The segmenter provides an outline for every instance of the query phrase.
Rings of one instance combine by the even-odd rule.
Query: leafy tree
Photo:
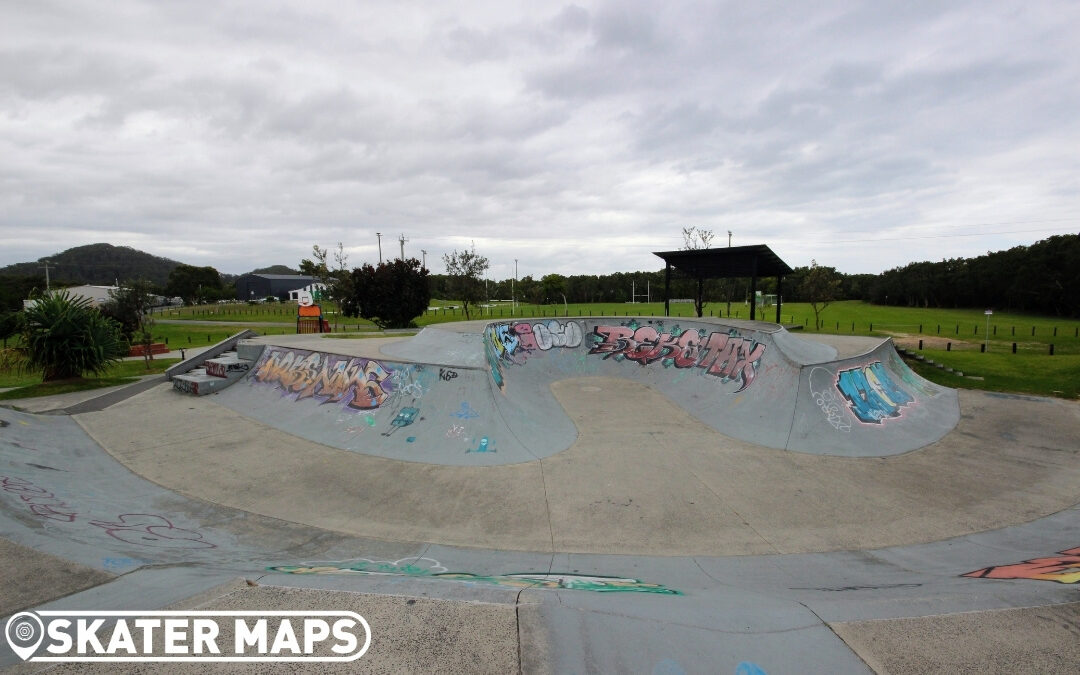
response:
[[[810,267],[803,278],[800,290],[805,300],[810,303],[815,315],[815,330],[820,328],[820,314],[830,303],[836,299],[840,288],[840,280],[835,268],[820,266],[812,259]]]
[[[106,316],[116,321],[120,326],[123,337],[130,342],[134,342],[137,334],[144,332],[144,325],[149,321],[148,314],[154,302],[153,288],[149,281],[142,280],[129,283],[110,292],[110,298],[100,306],[99,311]]]
[[[470,250],[454,251],[443,256],[450,282],[450,291],[456,298],[461,300],[466,319],[470,318],[469,305],[479,300],[483,295],[483,283],[482,276],[489,266],[489,262],[487,258],[476,253],[474,248]]]
[[[20,368],[25,371],[41,371],[45,382],[76,377],[86,373],[101,374],[128,353],[119,325],[93,308],[88,298],[74,298],[65,291],[59,291],[39,297],[33,305],[25,310],[22,322],[22,338],[20,346],[14,348]]]
[[[151,351],[153,320],[149,314],[155,300],[154,287],[148,280],[137,280],[110,292],[110,298],[99,307],[99,311],[119,324],[123,337],[131,344],[141,344],[144,348],[143,355],[148,369],[153,358]]]
[[[549,274],[541,278],[540,283],[542,289],[544,302],[548,304],[556,304],[565,297],[566,283],[566,278],[558,274]]]
[[[216,298],[223,287],[221,277],[217,270],[211,266],[199,267],[179,264],[169,275],[165,290],[166,295],[181,297],[186,304],[190,305],[205,301],[212,295]]]
[[[382,263],[377,267],[367,264],[353,270],[350,275],[348,284],[343,286],[344,293],[340,300],[341,311],[345,316],[365,318],[372,321],[381,328],[404,328],[412,325],[413,320],[428,308],[431,296],[429,287],[428,272],[416,258],[404,260],[398,259]]]
[[[6,312],[0,311],[0,337],[3,341],[3,349],[7,348],[8,339],[14,336],[20,331],[22,314],[19,312]]]

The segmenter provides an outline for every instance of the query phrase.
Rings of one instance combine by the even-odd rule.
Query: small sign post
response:
[[[984,351],[988,351],[989,325],[990,317],[993,313],[993,309],[987,309],[984,313],[986,317],[986,332],[984,336]]]

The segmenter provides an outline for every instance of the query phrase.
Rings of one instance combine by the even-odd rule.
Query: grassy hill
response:
[[[42,259],[50,261],[50,278],[55,283],[69,282],[81,284],[112,285],[117,281],[121,282],[138,279],[146,279],[157,285],[164,286],[171,271],[180,263],[174,260],[156,256],[125,246],[114,246],[105,242],[83,246],[75,247]],[[42,261],[17,263],[0,269],[0,276],[43,276]]]

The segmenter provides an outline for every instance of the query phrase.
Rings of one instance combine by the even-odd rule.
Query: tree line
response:
[[[946,259],[939,262],[919,262],[888,270],[875,277],[864,299],[874,303],[915,307],[984,307],[1065,317],[1080,317],[1080,234],[1057,235],[1028,246],[1020,246],[971,258]]]

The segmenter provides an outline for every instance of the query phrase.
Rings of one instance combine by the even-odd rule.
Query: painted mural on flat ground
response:
[[[577,590],[605,593],[645,593],[667,595],[682,595],[682,591],[632,578],[560,572],[521,572],[496,575],[457,571],[452,571],[437,560],[425,557],[413,557],[394,561],[360,558],[344,561],[308,562],[298,565],[281,565],[268,567],[267,571],[299,575],[390,575],[428,578],[521,589],[554,589]]]
[[[1080,584],[1080,546],[1060,551],[1054,556],[1035,558],[1015,563],[991,566],[960,575],[964,577],[986,579],[1023,579],[1049,581],[1065,584]]]

